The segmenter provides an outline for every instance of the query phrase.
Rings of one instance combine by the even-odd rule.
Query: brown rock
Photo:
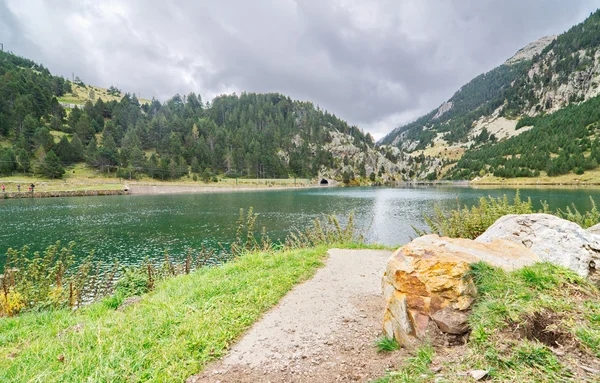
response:
[[[441,331],[454,334],[459,334],[469,331],[466,322],[467,314],[476,294],[476,288],[469,274],[472,263],[483,261],[508,270],[512,270],[538,262],[538,257],[524,246],[504,240],[498,240],[485,244],[466,239],[454,239],[432,235],[428,235],[416,239],[395,252],[389,260],[382,282],[383,295],[386,301],[386,309],[383,326],[386,336],[393,337],[403,346],[411,346],[427,338],[432,326],[429,319],[433,319]]]
[[[468,314],[464,311],[454,310],[447,308],[441,310],[431,314],[431,318],[438,326],[441,331],[445,333],[460,335],[465,333],[469,331],[468,320]]]

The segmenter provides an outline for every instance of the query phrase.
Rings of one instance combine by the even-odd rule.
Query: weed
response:
[[[477,237],[487,230],[497,219],[507,214],[526,214],[535,212],[531,200],[522,201],[518,190],[511,204],[506,195],[501,198],[485,197],[480,198],[478,204],[469,208],[465,205],[462,209],[459,205],[456,209],[446,213],[438,205],[434,209],[434,217],[424,216],[425,221],[432,232],[444,236],[452,237],[469,238],[473,239]],[[416,234],[422,235],[426,233],[415,228]]]
[[[436,205],[433,216],[424,216],[425,221],[429,227],[431,232],[443,236],[474,239],[485,232],[497,220],[506,214],[523,214],[540,213],[553,214],[559,217],[576,223],[582,227],[587,228],[600,222],[600,214],[593,199],[589,197],[593,208],[584,214],[580,213],[574,205],[563,210],[559,209],[555,212],[551,211],[548,204],[542,201],[542,209],[535,211],[530,198],[526,201],[521,200],[519,190],[511,203],[506,195],[500,198],[487,197],[481,197],[476,205],[470,208],[466,206],[462,207],[458,205],[456,209],[446,212]],[[428,234],[425,231],[412,227],[418,235]]]
[[[417,383],[430,381],[434,374],[430,368],[432,362],[435,355],[434,349],[430,344],[425,344],[417,349],[414,355],[406,360],[398,371],[391,372],[383,378],[377,381],[377,383]]]
[[[401,346],[400,345],[395,339],[391,339],[387,337],[383,336],[376,341],[375,344],[378,352],[389,352],[399,350]]]

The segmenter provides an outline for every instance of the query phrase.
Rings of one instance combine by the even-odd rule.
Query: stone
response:
[[[123,311],[128,307],[136,305],[143,300],[141,296],[132,296],[127,298],[126,298],[117,309],[117,311]]]
[[[535,253],[541,261],[548,262],[571,269],[583,277],[591,277],[596,271],[596,265],[600,264],[600,235],[592,233],[599,228],[587,231],[574,223],[549,214],[525,214],[521,215],[507,215],[500,218],[480,236],[475,241],[482,243],[489,243],[499,238],[523,245]]]
[[[468,372],[468,375],[472,377],[474,380],[478,381],[484,378],[490,372],[486,370],[472,370]]]
[[[504,240],[497,240],[489,244],[481,243],[466,239],[453,239],[430,234],[416,239],[395,252],[388,262],[382,281],[382,289],[386,304],[383,323],[383,329],[386,337],[395,338],[402,346],[411,347],[428,338],[432,330],[458,334],[468,331],[466,320],[469,309],[476,295],[476,288],[469,274],[472,263],[483,261],[508,270],[512,270],[535,263],[540,259],[524,246]]]
[[[450,309],[447,307],[432,314],[431,315],[431,319],[435,322],[442,332],[452,334],[459,335],[464,334],[469,331],[468,320],[468,316],[467,312],[463,311],[456,310]]]
[[[597,235],[600,235],[600,223],[586,229],[586,232]]]

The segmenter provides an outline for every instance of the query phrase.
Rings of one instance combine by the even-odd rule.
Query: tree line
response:
[[[48,70],[30,61],[8,53],[2,53],[0,65],[0,140],[10,144],[0,150],[0,174],[9,174],[15,172],[40,173],[50,177],[60,177],[65,170],[61,168],[82,161],[100,171],[133,178],[145,175],[159,179],[175,179],[192,173],[203,178],[218,173],[230,176],[287,178],[291,176],[310,177],[317,175],[322,168],[333,168],[337,162],[324,146],[332,140],[330,132],[337,131],[351,136],[355,146],[364,151],[374,145],[373,137],[309,102],[296,101],[277,93],[263,94],[247,93],[219,96],[210,102],[204,102],[201,96],[193,93],[184,96],[176,95],[163,103],[153,99],[150,103],[140,103],[135,95],[125,94],[120,101],[89,100],[80,108],[65,110],[57,100],[62,96],[72,91],[72,87],[86,84],[73,84],[60,77],[52,76]],[[62,137],[57,143],[54,136]]]

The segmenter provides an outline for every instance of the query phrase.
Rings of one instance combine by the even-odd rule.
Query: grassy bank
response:
[[[13,318],[0,318],[0,382],[93,382],[182,381],[190,375],[199,372],[207,362],[222,356],[236,339],[267,310],[274,305],[296,284],[309,278],[323,263],[328,246],[321,245],[313,248],[270,252],[257,252],[244,255],[219,267],[204,268],[192,273],[163,281],[138,304],[121,311],[116,310],[123,298],[111,297],[73,312],[66,309],[42,312],[29,312]]]
[[[122,190],[126,185],[159,186],[191,186],[214,189],[247,189],[271,187],[292,187],[315,186],[317,181],[304,178],[274,179],[241,179],[218,177],[218,182],[212,182],[195,181],[191,178],[185,177],[177,180],[161,181],[146,176],[136,180],[129,180],[116,177],[114,172],[109,174],[105,173],[100,173],[88,167],[84,164],[77,164],[66,168],[65,176],[61,179],[49,179],[29,174],[18,174],[0,177],[0,183],[5,185],[6,192],[17,192],[17,185],[21,185],[21,192],[27,192],[28,187],[32,182],[36,186],[35,190],[39,192],[72,191]]]
[[[481,262],[472,266],[471,274],[478,290],[478,295],[469,317],[470,333],[463,339],[464,343],[450,347],[446,344],[426,344],[415,351],[413,356],[405,361],[400,369],[385,375],[378,383],[460,382],[474,381],[468,373],[477,370],[485,371],[486,381],[503,382],[596,382],[600,371],[600,293],[597,286],[579,276],[573,271],[546,263],[540,263],[509,273]],[[536,213],[530,200],[522,201],[518,192],[513,201],[503,198],[481,198],[478,204],[449,211],[438,208],[433,216],[425,218],[432,232],[447,236],[475,239],[499,218],[507,214],[521,214]],[[592,199],[592,209],[581,214],[574,207],[551,212],[544,203],[543,213],[554,214],[586,228],[600,222],[600,213]],[[386,349],[392,349],[391,345],[386,345]]]
[[[414,356],[406,361],[401,369],[382,378],[378,383],[461,382],[472,380],[466,373],[475,370],[487,371],[487,381],[502,382],[588,382],[597,381],[600,352],[600,296],[597,288],[570,271],[547,263],[542,263],[511,273],[480,263],[473,266],[473,277],[480,292],[469,319],[472,330],[466,345],[453,348],[424,346],[417,350]]]
[[[513,186],[536,185],[593,185],[595,186],[600,185],[600,169],[595,169],[593,170],[589,170],[580,175],[571,172],[567,174],[549,177],[544,171],[539,177],[526,177],[506,178],[489,175],[476,179],[470,182],[471,185],[494,185]]]

